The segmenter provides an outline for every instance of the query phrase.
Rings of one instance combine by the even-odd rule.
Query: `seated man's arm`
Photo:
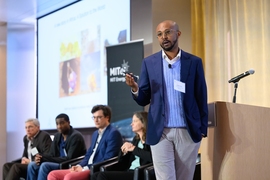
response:
[[[122,138],[122,137],[119,131],[114,130],[114,131],[111,132],[108,136],[106,151],[104,156],[103,157],[103,161],[111,158],[117,156],[120,150],[123,143]]]
[[[49,153],[52,142],[50,135],[46,132],[44,131],[40,131],[38,135],[34,139],[32,147],[32,156],[34,156],[38,153],[44,155],[42,154],[46,154]]]
[[[41,147],[41,153],[48,153],[50,151],[51,143],[52,145],[52,140],[49,134],[48,134],[44,132],[45,133],[44,136],[41,141],[42,142]]]

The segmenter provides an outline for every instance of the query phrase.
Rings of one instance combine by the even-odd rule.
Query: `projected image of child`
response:
[[[72,95],[76,95],[78,92],[78,83],[77,83],[79,78],[78,75],[78,62],[76,59],[72,59],[72,60],[65,61],[60,63],[60,84],[61,82],[60,89],[60,97],[68,96]]]
[[[69,87],[68,91],[70,92],[68,93],[73,93],[75,89],[76,85],[77,76],[75,72],[70,65],[69,61],[68,63],[67,61],[67,65],[68,71],[67,76]]]
[[[60,65],[60,88],[61,86],[60,92],[60,96],[68,95],[68,91],[69,87],[68,80],[66,75],[68,71],[67,64],[67,62],[61,62]],[[62,89],[64,94],[61,94],[61,89]]]

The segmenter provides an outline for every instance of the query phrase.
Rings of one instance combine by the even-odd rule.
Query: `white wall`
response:
[[[7,58],[6,60],[7,64],[6,71],[7,69],[7,96],[6,111],[7,115],[6,120],[7,146],[7,161],[13,160],[22,156],[23,148],[23,143],[22,139],[25,134],[24,127],[24,121],[31,117],[36,117],[36,81],[35,38],[35,25],[27,26],[20,26],[11,24],[7,24]]]

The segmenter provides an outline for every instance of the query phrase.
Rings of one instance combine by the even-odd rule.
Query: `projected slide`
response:
[[[59,74],[60,81],[59,92],[60,97],[72,96],[94,92],[97,92],[101,90],[101,76],[100,71],[102,71],[100,64],[101,63],[100,54],[100,39],[99,26],[84,30],[79,33],[72,39],[68,38],[64,38],[59,44],[60,56],[59,69],[60,67]],[[91,39],[88,38],[92,35]]]
[[[38,61],[38,95],[37,99],[38,105],[38,119],[40,120],[42,129],[56,129],[55,118],[59,113],[65,113],[69,115],[71,121],[71,125],[76,128],[94,127],[91,111],[92,107],[97,104],[108,104],[106,54],[106,46],[126,42],[130,40],[130,8],[129,1],[125,0],[112,1],[98,0],[100,1],[84,0],[53,13],[38,19],[37,57]]]

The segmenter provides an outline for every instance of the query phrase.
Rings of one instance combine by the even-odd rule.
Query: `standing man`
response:
[[[111,110],[109,106],[101,105],[97,105],[92,108],[93,119],[95,123],[96,128],[99,128],[93,133],[92,138],[91,145],[86,154],[84,158],[78,165],[74,166],[69,169],[65,170],[55,170],[50,172],[48,176],[48,180],[72,180],[76,179],[85,180],[90,180],[90,166],[95,163],[101,162],[111,158],[117,156],[120,149],[122,145],[122,137],[120,133],[117,129],[110,125],[111,115]]]
[[[34,160],[34,157],[31,152],[33,148],[34,149],[41,153],[45,153],[49,152],[50,147],[52,141],[49,134],[46,132],[40,130],[40,124],[38,120],[33,118],[34,119],[29,119],[25,122],[25,126],[26,134],[23,139],[24,144],[24,148],[23,155],[19,162],[15,162],[5,163],[3,166],[3,180],[18,180],[21,178],[26,178],[27,171],[27,167],[30,162]]]
[[[82,134],[76,130],[70,125],[70,121],[68,115],[64,114],[59,114],[56,118],[56,123],[58,131],[59,132],[54,135],[54,139],[51,146],[49,154],[42,154],[40,153],[35,156],[35,162],[31,162],[28,166],[27,171],[27,180],[47,180],[47,176],[51,170],[55,170],[60,168],[59,163],[68,160],[84,155],[86,151],[85,143]]]
[[[133,98],[139,105],[144,106],[150,103],[148,118],[148,125],[146,143],[151,145],[153,160],[156,176],[158,180],[177,180],[181,179],[188,180],[192,180],[194,173],[198,151],[202,137],[207,137],[208,116],[207,95],[207,90],[202,63],[201,59],[178,48],[178,40],[181,34],[178,25],[169,19],[160,23],[156,29],[156,34],[162,50],[144,59],[142,64],[139,85],[135,82],[132,76],[128,74],[126,76],[126,84],[131,87]]]

